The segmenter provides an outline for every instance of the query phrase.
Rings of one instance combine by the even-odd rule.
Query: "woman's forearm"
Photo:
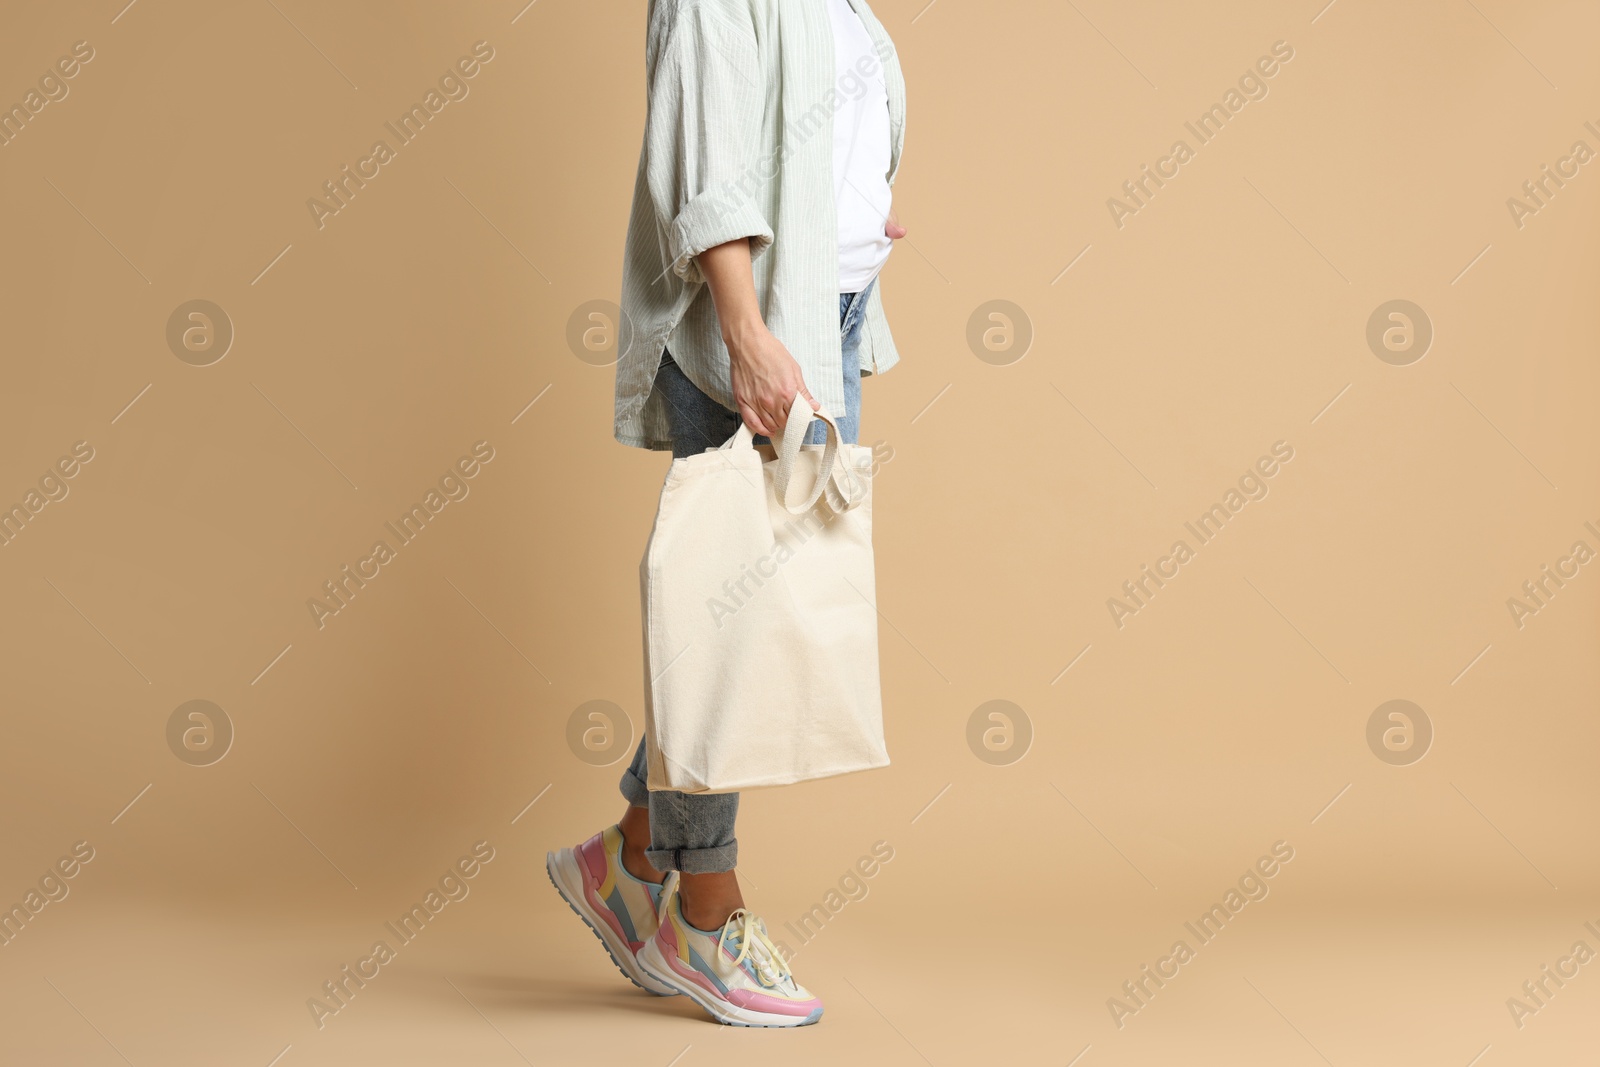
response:
[[[729,355],[729,378],[737,411],[754,432],[769,436],[786,426],[788,410],[797,393],[805,397],[815,411],[820,407],[808,391],[800,367],[786,347],[771,333],[764,322],[754,284],[749,238],[740,238],[703,251],[697,259],[713,298],[721,335]]]
[[[722,337],[731,354],[736,358],[765,327],[753,281],[752,260],[748,238],[740,238],[706,250],[698,257],[698,264],[711,292]]]

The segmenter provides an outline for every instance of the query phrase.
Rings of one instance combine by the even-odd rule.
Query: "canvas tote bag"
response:
[[[764,462],[744,424],[722,447],[672,461],[641,567],[646,677],[645,716],[649,788],[697,793],[786,784],[884,766],[889,762],[883,736],[871,522],[871,448],[840,442],[836,423],[797,395],[785,431],[776,437],[777,459]],[[813,416],[828,427],[825,445],[802,445]]]

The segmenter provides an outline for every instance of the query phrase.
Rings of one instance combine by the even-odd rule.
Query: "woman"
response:
[[[770,455],[769,435],[782,429],[796,393],[835,418],[844,441],[858,439],[861,376],[886,371],[898,361],[878,291],[877,276],[902,230],[892,216],[890,192],[904,139],[904,86],[892,43],[864,0],[651,0],[646,48],[647,119],[627,241],[622,307],[635,339],[616,369],[615,437],[623,444],[688,456],[721,446],[744,420]],[[735,872],[737,795],[649,791],[643,742],[620,784],[628,805],[620,821],[577,846],[550,854],[546,863],[557,890],[598,935],[622,972],[650,993],[687,994],[723,1024],[796,1027],[818,1021],[823,1003],[797,982],[761,920],[746,909]],[[806,440],[819,444],[826,427],[816,419]]]

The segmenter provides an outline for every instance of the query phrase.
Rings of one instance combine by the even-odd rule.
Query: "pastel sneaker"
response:
[[[624,868],[620,855],[624,835],[615,824],[577,846],[547,853],[546,866],[551,882],[570,907],[598,937],[618,969],[635,984],[656,995],[671,996],[679,991],[644,971],[637,962],[637,953],[656,933],[663,886],[637,878]]]
[[[677,874],[669,874],[659,930],[637,955],[639,967],[663,984],[689,996],[721,1024],[756,1027],[794,1027],[816,1023],[823,1014],[823,1003],[795,981],[786,960],[768,935],[763,921],[744,909],[736,910],[718,931],[703,931],[690,926],[684,919],[675,890]]]

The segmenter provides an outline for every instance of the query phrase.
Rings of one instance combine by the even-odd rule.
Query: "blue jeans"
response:
[[[658,870],[703,873],[733,870],[737,860],[737,842],[734,831],[739,799],[738,793],[690,794],[669,790],[648,791],[646,746],[643,739],[619,784],[623,795],[631,806],[648,807],[652,841],[645,858]],[[739,428],[741,416],[715,402],[690,381],[672,359],[669,352],[664,352],[656,383],[667,403],[674,458],[684,458],[724,444]],[[859,431],[861,383],[860,338],[865,302],[875,281],[861,293],[839,295],[843,385],[847,411],[836,419],[843,442],[857,443]],[[822,444],[827,427],[818,419],[809,428],[806,443]],[[764,444],[767,438],[757,435],[754,442]]]

